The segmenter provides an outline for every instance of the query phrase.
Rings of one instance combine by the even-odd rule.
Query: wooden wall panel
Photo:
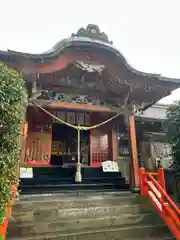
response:
[[[36,108],[29,108],[27,112],[28,128],[28,132],[26,142],[25,161],[25,165],[30,166],[40,166],[49,165],[50,163],[51,152],[52,136],[52,118],[47,114],[40,110]]]
[[[28,124],[27,122],[23,122],[21,126],[21,143],[20,150],[21,148],[20,153],[20,166],[24,166],[25,156],[26,148],[26,144],[28,129]]]
[[[26,145],[26,149],[25,164],[29,166],[42,166],[46,165],[46,166],[50,164],[51,152],[52,136],[51,132],[47,133],[41,132],[29,132],[28,135]]]

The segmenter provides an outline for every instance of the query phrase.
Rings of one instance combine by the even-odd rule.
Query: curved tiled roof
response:
[[[66,48],[72,47],[80,47],[84,46],[88,47],[93,47],[97,48],[102,49],[115,55],[120,58],[120,59],[124,64],[126,68],[135,73],[139,75],[145,76],[158,77],[160,76],[160,74],[144,73],[146,72],[139,71],[132,67],[121,53],[120,51],[110,44],[102,41],[93,39],[86,37],[69,37],[71,38],[64,39],[60,41],[56,44],[49,50],[43,53],[39,54],[35,54],[19,52],[11,50],[9,50],[6,52],[0,52],[0,56],[3,54],[11,56],[17,56],[22,57],[27,59],[31,59],[35,61],[43,62],[43,63],[53,58],[55,58],[59,56]]]
[[[16,58],[14,59],[21,58],[26,59],[39,63],[44,63],[56,58],[64,51],[69,48],[73,48],[90,47],[96,49],[101,49],[108,52],[113,54],[119,58],[119,60],[123,62],[125,68],[129,70],[133,73],[137,75],[152,78],[159,80],[171,82],[180,83],[180,79],[170,78],[163,77],[161,74],[146,73],[146,72],[139,71],[134,68],[130,65],[126,59],[118,49],[116,49],[108,39],[107,35],[105,33],[101,33],[98,27],[98,26],[90,24],[91,25],[88,25],[86,29],[82,28],[78,30],[77,34],[72,34],[71,37],[62,40],[57,43],[49,50],[43,53],[39,54],[35,54],[19,52],[11,50],[5,51],[0,51],[0,60],[4,57],[8,58],[9,56],[11,59]],[[90,30],[94,28],[95,29],[97,33],[91,33]]]

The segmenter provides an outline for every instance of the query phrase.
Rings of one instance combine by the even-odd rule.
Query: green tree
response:
[[[173,156],[173,160],[171,166],[172,169],[175,170],[177,175],[180,176],[180,101],[176,101],[168,107],[167,114],[166,126],[167,140],[169,143],[171,147]]]
[[[8,202],[11,201],[12,196],[11,191],[12,185],[18,183],[19,179],[17,178],[16,169],[17,164],[20,158],[20,147],[21,125],[22,119],[23,119],[26,107],[26,101],[27,97],[23,78],[18,72],[14,70],[9,68],[4,64],[0,62],[0,224],[5,216],[6,207]]]
[[[165,126],[166,126],[167,141],[168,141],[171,147],[172,153],[172,162],[170,166],[171,169],[175,171],[175,178],[176,180],[173,188],[177,190],[174,191],[177,192],[177,197],[180,198],[180,154],[180,101],[176,101],[168,107],[167,114],[167,118]]]

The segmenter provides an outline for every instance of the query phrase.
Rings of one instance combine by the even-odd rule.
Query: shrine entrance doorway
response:
[[[53,123],[52,126],[52,145],[51,158],[50,162],[51,166],[76,166],[77,160],[77,130],[73,128],[66,125],[57,123]],[[81,159],[81,163],[86,166],[89,165],[90,161],[90,131],[81,131],[81,138],[80,136],[81,142],[80,147]]]

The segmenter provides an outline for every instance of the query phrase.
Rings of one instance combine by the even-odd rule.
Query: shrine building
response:
[[[159,74],[141,72],[131,67],[120,51],[116,49],[105,33],[100,31],[99,27],[95,25],[89,25],[85,28],[81,28],[69,37],[60,41],[49,50],[41,54],[34,54],[11,51],[0,51],[0,60],[23,74],[27,89],[29,100],[25,120],[23,126],[22,146],[20,164],[20,187],[23,192],[42,192],[55,191],[79,188],[91,189],[92,188],[120,189],[139,188],[139,161],[140,155],[138,151],[142,138],[139,138],[142,128],[135,129],[135,115],[144,111],[180,86],[180,79],[168,78],[164,77]],[[123,171],[121,161],[125,162],[129,171]]]

